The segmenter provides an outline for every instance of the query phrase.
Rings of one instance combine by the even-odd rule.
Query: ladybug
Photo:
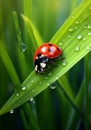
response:
[[[62,55],[62,49],[57,46],[57,45],[50,43],[45,43],[41,45],[36,51],[34,55],[35,70],[36,72],[41,73],[45,71],[47,66],[48,66],[49,62],[53,63],[53,61],[52,60],[56,58],[57,58]]]

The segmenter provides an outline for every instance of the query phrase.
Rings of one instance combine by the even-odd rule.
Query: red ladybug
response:
[[[62,49],[57,46],[57,45],[50,43],[45,43],[39,47],[36,51],[34,55],[35,69],[35,71],[40,73],[44,72],[46,68],[49,63],[50,62],[54,59],[62,55]]]

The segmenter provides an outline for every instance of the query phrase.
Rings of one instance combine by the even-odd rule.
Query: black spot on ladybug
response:
[[[57,46],[57,50],[60,51],[60,50]]]
[[[42,55],[39,53],[38,56],[39,57]]]
[[[53,49],[51,48],[48,49],[49,52],[53,52]]]
[[[50,42],[49,45],[49,46],[53,46]]]

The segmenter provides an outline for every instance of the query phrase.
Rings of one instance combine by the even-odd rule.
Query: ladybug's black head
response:
[[[40,54],[40,55],[37,56],[35,62],[35,71],[39,73],[40,73],[44,72],[46,68],[49,61],[49,58]]]

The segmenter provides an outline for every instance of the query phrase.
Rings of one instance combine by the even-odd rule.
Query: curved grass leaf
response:
[[[90,0],[88,1],[84,1],[75,11],[68,19],[65,23],[53,37],[50,42],[52,42],[58,44],[63,50],[63,54],[65,58],[64,60],[60,62],[60,61],[57,62],[58,66],[49,71],[51,72],[47,72],[44,74],[36,74],[34,70],[28,77],[22,84],[22,87],[20,91],[14,93],[2,108],[0,111],[0,114],[3,114],[11,110],[16,108],[31,98],[35,96],[41,92],[48,87],[51,83],[55,81],[64,74],[71,68],[87,54],[91,51],[91,2]],[[27,25],[29,22],[28,20],[28,22]]]

